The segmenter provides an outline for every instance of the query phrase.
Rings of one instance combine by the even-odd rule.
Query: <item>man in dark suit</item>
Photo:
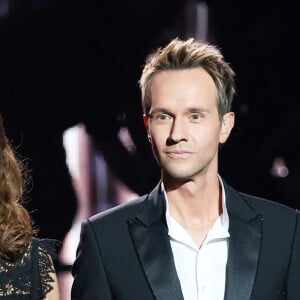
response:
[[[145,124],[154,155],[161,169],[161,180],[152,192],[128,203],[103,212],[88,219],[82,226],[81,238],[73,268],[74,282],[72,288],[72,300],[118,299],[138,300],[157,299],[251,300],[300,299],[299,285],[300,279],[300,234],[299,213],[293,209],[274,202],[242,193],[230,187],[218,173],[218,159],[219,147],[227,141],[234,125],[234,113],[230,110],[234,93],[234,73],[217,47],[191,39],[184,41],[175,38],[164,48],[157,50],[144,68],[140,81]]]

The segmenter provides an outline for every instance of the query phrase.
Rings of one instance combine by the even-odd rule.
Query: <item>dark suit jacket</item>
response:
[[[77,251],[77,257],[72,270],[74,278],[72,289],[72,300],[106,300],[110,299],[127,300],[183,300],[180,284],[176,271],[171,250],[165,218],[164,199],[158,185],[150,194],[104,212],[90,218],[82,225],[81,239]],[[225,300],[278,300],[276,299],[300,300],[300,221],[299,213],[292,209],[280,204],[238,192],[224,182],[230,226],[229,251],[227,264],[225,296]]]

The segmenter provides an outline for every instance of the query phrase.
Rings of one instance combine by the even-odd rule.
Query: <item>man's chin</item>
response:
[[[169,180],[173,179],[172,180],[180,182],[185,182],[191,180],[192,175],[193,175],[190,171],[184,170],[164,170],[163,173],[164,177],[169,179]]]

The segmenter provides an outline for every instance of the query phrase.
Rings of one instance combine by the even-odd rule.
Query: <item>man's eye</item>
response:
[[[161,121],[165,120],[169,120],[170,118],[170,116],[166,114],[160,114],[158,115],[157,115],[156,119],[159,120],[163,120]]]
[[[199,114],[192,114],[190,117],[192,121],[200,121],[202,118],[203,117]]]
[[[171,116],[170,116],[166,114],[160,113],[162,114],[154,114],[151,116],[151,120],[155,122],[158,122],[167,121],[171,119]]]

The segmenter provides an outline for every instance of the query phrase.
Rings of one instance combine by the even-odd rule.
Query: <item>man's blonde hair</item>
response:
[[[191,38],[185,41],[175,37],[165,48],[158,48],[156,52],[150,56],[148,61],[144,66],[141,77],[139,81],[142,97],[142,106],[144,114],[147,116],[151,106],[151,96],[150,89],[153,78],[156,74],[163,71],[188,69],[197,68],[202,68],[213,78],[217,91],[217,102],[220,119],[226,113],[230,111],[234,94],[235,94],[234,78],[235,74],[234,72],[227,62],[225,62],[222,54],[216,46]]]

